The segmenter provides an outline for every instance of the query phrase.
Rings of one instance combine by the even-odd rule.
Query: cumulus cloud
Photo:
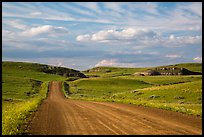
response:
[[[111,44],[117,43],[119,44],[123,42],[135,45],[134,47],[141,48],[152,46],[156,46],[160,45],[168,47],[180,47],[188,45],[198,45],[202,43],[202,36],[199,35],[195,36],[190,36],[186,35],[182,36],[175,36],[174,34],[170,34],[168,38],[168,36],[165,36],[152,30],[146,29],[126,28],[128,29],[116,29],[102,30],[92,34],[78,35],[76,38],[77,41],[82,42],[103,42]]]
[[[202,57],[197,57],[193,58],[194,61],[198,62],[202,62]]]
[[[67,33],[68,31],[67,29],[63,27],[59,27],[48,25],[42,25],[44,26],[33,27],[24,31],[21,33],[23,36],[27,36],[30,37],[39,35],[43,34],[47,34],[54,35],[57,33],[59,34],[63,33]]]
[[[195,44],[201,44],[202,42],[202,36],[177,36],[177,37],[172,34],[171,34],[167,40],[163,40],[163,43],[167,46],[179,46]]]
[[[156,37],[157,35],[154,31],[146,29],[142,29],[126,28],[128,29],[114,30],[113,29],[107,30],[103,30],[98,32],[91,35],[89,34],[81,35],[77,36],[76,40],[81,41],[88,41],[105,42],[123,41],[129,40],[144,39],[150,39]]]
[[[96,64],[95,67],[104,66],[114,66],[117,62],[117,60],[116,59],[112,59],[108,60],[105,59],[101,61]]]
[[[89,41],[91,37],[89,34],[85,34],[87,35],[81,35],[77,36],[76,40],[79,41]]]
[[[95,67],[104,66],[110,66],[125,67],[136,67],[137,65],[138,64],[134,63],[121,62],[117,59],[105,59],[103,60],[102,60],[95,65]]]

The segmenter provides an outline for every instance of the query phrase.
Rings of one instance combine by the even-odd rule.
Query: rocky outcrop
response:
[[[150,76],[157,75],[161,75],[158,71],[154,70],[147,70],[149,71],[141,72],[134,73],[134,75],[139,76]]]
[[[107,68],[103,68],[98,67],[94,68],[86,71],[89,72],[101,72],[106,73],[111,72],[111,70]]]
[[[79,71],[77,70],[67,68],[61,67],[52,66],[46,65],[41,65],[40,67],[40,71],[46,73],[60,75],[66,77],[75,77],[86,78],[86,75],[85,75]]]
[[[199,75],[203,74],[199,72],[194,72],[187,69],[186,68],[172,67],[168,66],[170,67],[159,67],[143,72],[137,72],[133,74],[136,76],[147,76],[162,75]]]
[[[180,67],[182,68],[176,67],[159,67],[154,69],[157,70],[159,72],[160,72],[161,75],[200,75],[203,73],[195,72],[191,71],[185,68]]]

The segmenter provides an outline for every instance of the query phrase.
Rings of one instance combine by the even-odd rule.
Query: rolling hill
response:
[[[47,97],[47,93],[49,89],[48,86],[49,82],[54,80],[59,81],[64,81],[72,77],[79,79],[87,77],[79,71],[72,69],[53,66],[41,64],[34,63],[16,62],[2,62],[2,134],[12,135],[15,134],[23,134],[27,132],[25,129],[29,120],[29,116],[36,110],[39,104],[41,104],[42,100]]]
[[[133,75],[135,73],[144,72],[150,70],[154,70],[156,68],[183,68],[183,71],[181,71],[181,75],[182,73],[184,74],[191,75],[198,72],[199,74],[202,73],[202,63],[183,63],[179,64],[169,65],[153,67],[137,68],[130,68],[112,67],[97,67],[87,70],[83,71],[84,74],[90,77],[109,77],[118,76]],[[170,74],[170,71],[169,72]]]

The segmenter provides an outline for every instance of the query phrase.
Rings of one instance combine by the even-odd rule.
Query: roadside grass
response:
[[[36,68],[35,68],[37,64],[33,65],[32,63],[14,63],[16,62],[11,63],[3,62],[2,67],[2,135],[10,135],[25,134],[27,133],[26,128],[27,124],[29,120],[28,117],[36,110],[38,106],[47,95],[48,85],[49,81],[63,81],[67,79],[67,78],[57,75],[47,74],[42,72],[38,72]]]
[[[202,76],[159,76],[135,77],[124,77],[120,77],[106,78],[98,78],[82,79],[71,82],[67,82],[70,84],[70,90],[72,94],[68,97],[71,99],[77,99],[97,101],[106,101],[124,103],[139,105],[164,109],[201,116],[202,114]]]
[[[62,92],[63,92],[65,97],[68,98],[70,93],[69,84],[65,83],[67,82],[62,82]]]
[[[39,95],[38,93],[35,97],[26,99],[16,99],[2,100],[2,135],[14,135],[21,134],[25,134],[29,131],[26,131],[26,124],[29,122],[27,118],[30,114],[36,110],[38,105],[42,102],[42,100],[46,98],[47,89],[48,85],[48,82],[44,82],[41,86],[40,90],[39,91]]]

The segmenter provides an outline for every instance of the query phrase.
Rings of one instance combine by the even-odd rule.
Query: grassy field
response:
[[[42,100],[46,98],[47,89],[48,83],[46,82],[41,85],[38,95],[37,93],[35,96],[36,97],[30,97],[30,98],[23,96],[23,98],[28,98],[26,99],[22,99],[16,98],[13,96],[12,96],[13,98],[5,99],[5,97],[2,101],[2,135],[10,135],[25,134],[29,131],[26,131],[27,124],[29,121],[28,117],[32,114],[31,113],[35,111],[40,103],[42,102]]]
[[[47,89],[49,81],[53,81],[54,80],[59,81],[63,81],[67,79],[67,78],[59,76],[60,75],[53,75],[40,72],[39,72],[37,68],[36,69],[37,64],[27,63],[17,63],[15,62],[11,63],[3,62],[2,67],[2,135],[9,135],[24,134],[28,131],[25,130],[26,126],[26,122],[27,124],[29,120],[28,118],[31,113],[35,111],[37,107],[46,96],[47,92],[48,89]]]
[[[85,100],[106,101],[126,103],[171,110],[195,115],[202,115],[202,75],[180,76],[133,76],[134,72],[144,71],[150,68],[128,68],[106,67],[100,67],[91,69],[91,71],[85,71],[83,72],[91,78],[68,77],[70,78],[63,77],[59,75],[50,74],[39,71],[39,64],[32,63],[8,62],[3,62],[2,65],[2,134],[6,135],[27,134],[26,127],[29,121],[28,116],[36,110],[38,106],[46,96],[48,89],[48,83],[51,81],[62,81],[63,92],[67,98]],[[202,64],[188,64],[177,64],[177,66],[186,68],[193,71],[202,72]]]
[[[202,116],[202,78],[201,74],[196,76],[144,76],[146,77],[140,76],[130,76],[108,77],[103,77],[84,79],[77,80],[72,82],[68,82],[70,85],[70,90],[72,93],[68,98],[75,99],[89,100],[102,101],[107,101],[125,103],[140,105],[159,108],[186,113],[196,115]]]
[[[148,69],[149,68],[128,68],[112,67],[97,67],[92,69],[84,71],[83,72],[84,74],[91,77],[95,76],[102,77],[114,77],[119,76],[130,75],[136,72],[144,71]]]

